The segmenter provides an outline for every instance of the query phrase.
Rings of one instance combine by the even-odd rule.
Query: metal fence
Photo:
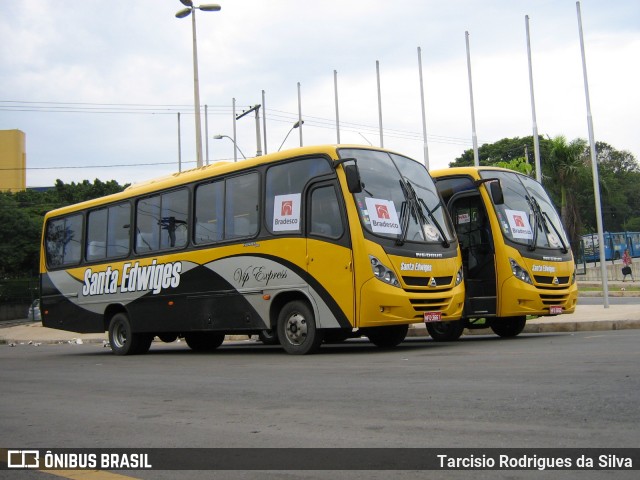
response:
[[[29,307],[35,299],[39,298],[39,283],[37,278],[29,278],[25,279],[20,279],[0,280],[0,321],[22,319],[27,318],[27,314]]]

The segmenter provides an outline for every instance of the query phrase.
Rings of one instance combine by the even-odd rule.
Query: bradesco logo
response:
[[[179,287],[182,268],[182,262],[159,263],[154,259],[150,265],[140,267],[139,262],[123,264],[122,273],[117,269],[113,269],[109,266],[105,271],[94,272],[91,268],[85,269],[82,296],[92,296],[96,295],[146,291],[152,291],[153,295],[159,293],[164,289]]]

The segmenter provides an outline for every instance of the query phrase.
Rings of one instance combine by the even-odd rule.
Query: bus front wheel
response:
[[[408,332],[408,325],[404,324],[405,325],[396,325],[377,327],[372,327],[366,331],[366,335],[373,344],[381,348],[393,348],[400,344],[405,338]]]
[[[526,324],[526,316],[520,316],[518,317],[497,317],[491,320],[491,328],[494,333],[501,337],[508,338],[517,336],[523,331]]]
[[[322,332],[316,328],[315,319],[313,312],[306,302],[297,300],[287,303],[282,309],[278,317],[277,329],[279,341],[287,353],[299,355],[314,353],[318,350],[322,342],[323,338]]]
[[[108,333],[110,346],[113,353],[117,355],[130,355],[146,353],[149,349],[153,339],[152,335],[144,333],[133,333],[128,315],[124,313],[117,313],[110,321]]]
[[[461,319],[456,321],[431,322],[426,324],[427,331],[434,341],[439,342],[457,341],[464,331],[464,323]]]

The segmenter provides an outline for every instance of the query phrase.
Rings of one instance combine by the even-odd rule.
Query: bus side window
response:
[[[145,253],[159,249],[159,234],[160,212],[160,195],[139,200],[137,205],[136,216],[136,223],[135,248],[137,253]]]
[[[344,229],[337,196],[333,186],[328,186],[315,189],[311,195],[311,217],[310,234],[328,237],[337,239],[343,235]]]
[[[206,244],[216,242],[222,239],[222,230],[224,222],[224,180],[201,185],[197,187],[195,195],[195,223],[194,242],[197,244]]]
[[[260,191],[259,184],[259,174],[255,172],[226,179],[225,186],[225,239],[253,237],[258,233],[258,208]]]
[[[49,266],[53,267],[70,265],[79,263],[81,258],[82,220],[82,215],[78,214],[63,218],[49,221],[45,240],[46,244],[46,255]]]
[[[171,248],[180,248],[186,246],[188,238],[188,212],[189,198],[187,189],[178,190],[161,195],[161,213],[160,224],[161,228],[160,232],[161,238],[160,248],[164,249]]]
[[[312,178],[332,173],[332,170],[325,158],[305,158],[297,160],[277,165],[271,167],[267,170],[265,194],[265,211],[264,211],[266,227],[274,234],[285,234],[300,233],[301,229],[294,227],[283,229],[276,228],[275,222],[277,211],[273,209],[276,202],[276,198],[280,196],[302,194],[306,185]],[[304,206],[302,204],[299,211],[303,210]]]

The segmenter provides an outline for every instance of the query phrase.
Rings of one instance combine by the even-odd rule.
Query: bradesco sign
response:
[[[274,197],[274,210],[272,230],[275,231],[298,231],[300,228],[301,194],[296,194],[278,195]]]
[[[365,198],[367,209],[371,224],[371,230],[376,233],[397,234],[402,234],[397,212],[393,202],[388,200],[372,198]]]

